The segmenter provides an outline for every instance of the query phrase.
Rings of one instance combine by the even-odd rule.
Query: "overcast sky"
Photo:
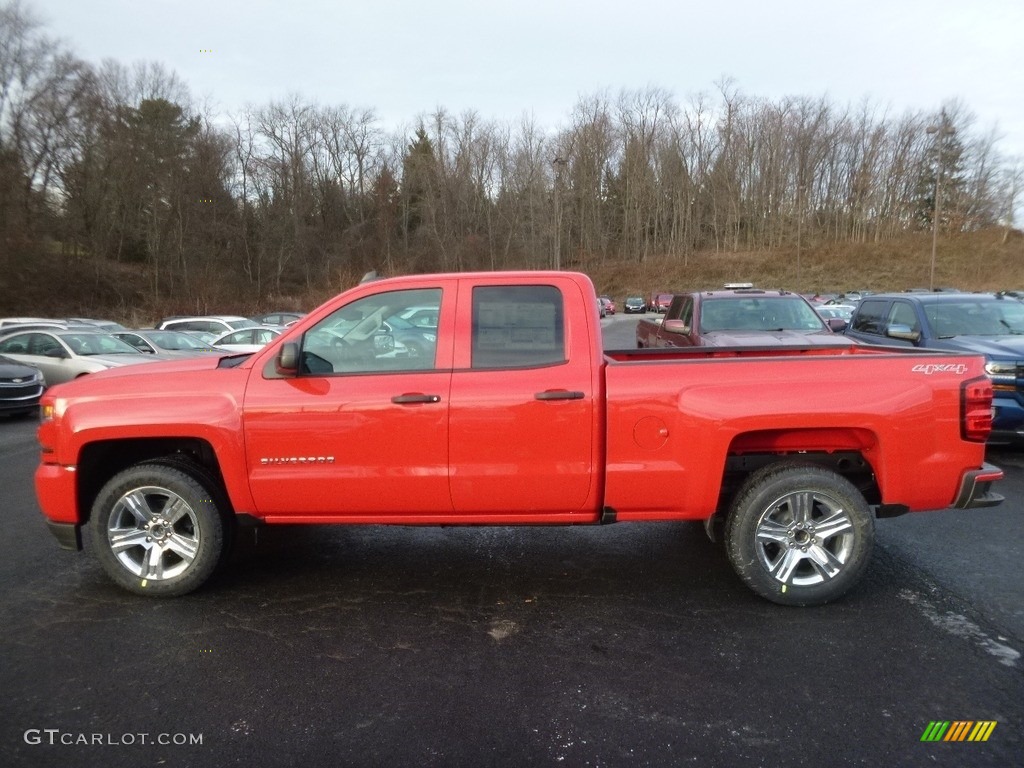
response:
[[[723,77],[731,78],[742,93],[776,100],[784,96],[826,97],[839,107],[867,100],[898,115],[908,110],[937,111],[947,100],[958,99],[976,116],[976,133],[998,128],[1002,154],[1024,157],[1024,0],[727,0],[720,2],[681,0],[428,0],[27,0],[53,35],[63,38],[77,55],[95,64],[108,57],[125,64],[152,59],[179,73],[197,100],[207,99],[224,114],[296,93],[313,102],[374,108],[388,129],[409,124],[440,106],[458,115],[472,108],[484,118],[513,122],[530,113],[544,130],[564,127],[579,96],[654,86],[669,90],[680,104],[699,91],[713,92]]]

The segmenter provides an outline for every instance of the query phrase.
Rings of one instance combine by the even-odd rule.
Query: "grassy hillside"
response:
[[[852,289],[901,290],[913,287],[928,287],[931,258],[931,236],[920,234],[878,244],[836,244],[802,251],[798,267],[796,251],[712,253],[702,253],[691,256],[685,265],[680,259],[658,258],[640,264],[608,263],[588,270],[601,292],[617,297],[634,294],[645,296],[654,289],[677,290],[718,288],[727,282],[751,282],[763,288],[784,288],[801,292],[839,292]],[[1011,289],[1024,290],[1024,234],[1015,230],[1005,239],[1001,230],[975,233],[938,241],[934,284],[975,291]]]
[[[340,269],[323,288],[262,299],[247,295],[242,273],[204,276],[199,296],[186,301],[165,286],[163,298],[154,301],[146,266],[108,263],[60,255],[59,248],[7,243],[0,257],[0,316],[25,315],[106,317],[134,325],[148,325],[164,315],[212,312],[248,314],[273,309],[310,309],[359,278]],[[783,288],[803,292],[835,292],[852,289],[895,290],[928,286],[932,237],[925,232],[878,244],[835,244],[802,250],[798,267],[796,249],[767,252],[695,253],[686,258],[656,257],[641,262],[591,258],[572,266],[590,275],[600,292],[621,300],[627,295],[647,295],[654,290],[714,289],[726,282],[748,281],[765,288]],[[936,261],[935,284],[970,290],[1024,289],[1024,232],[993,230],[940,239]]]

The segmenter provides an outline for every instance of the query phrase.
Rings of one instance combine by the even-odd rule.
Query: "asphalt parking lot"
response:
[[[857,592],[835,604],[813,609],[784,609],[757,598],[742,585],[698,524],[664,523],[567,528],[284,527],[241,540],[226,570],[198,593],[174,601],[140,598],[113,587],[89,553],[61,552],[43,526],[30,486],[36,455],[32,422],[0,419],[0,481],[9,525],[0,543],[0,645],[0,764],[7,766],[297,766],[703,766],[1020,765],[1024,756],[1024,636],[1020,563],[1024,497],[1024,452],[998,451],[992,459],[1007,470],[1004,506],[978,514],[938,512],[879,521],[879,541],[869,574]],[[996,722],[986,742],[922,742],[932,721]],[[610,344],[634,321],[620,316],[605,321]]]

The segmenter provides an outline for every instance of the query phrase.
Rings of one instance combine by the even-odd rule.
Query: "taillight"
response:
[[[983,377],[965,382],[961,385],[961,435],[964,440],[976,442],[985,442],[989,437],[992,427],[992,410],[993,390],[991,381],[987,377]]]

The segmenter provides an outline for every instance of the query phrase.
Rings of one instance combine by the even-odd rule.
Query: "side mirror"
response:
[[[44,357],[59,359],[66,359],[69,357],[63,348],[57,347],[46,350],[48,351],[44,352]]]
[[[828,327],[835,333],[842,333],[846,328],[848,324],[847,321],[841,318],[834,317],[828,319],[827,322]]]
[[[297,375],[299,366],[299,345],[293,341],[282,344],[275,361],[276,372],[280,375],[285,376],[293,376]]]
[[[886,336],[896,339],[907,341],[915,344],[919,342],[922,334],[918,331],[913,331],[910,326],[901,324],[891,324],[886,331]]]
[[[668,320],[663,320],[662,327],[666,332],[670,333],[686,335],[690,333],[690,328],[684,321],[676,319],[672,319]]]

